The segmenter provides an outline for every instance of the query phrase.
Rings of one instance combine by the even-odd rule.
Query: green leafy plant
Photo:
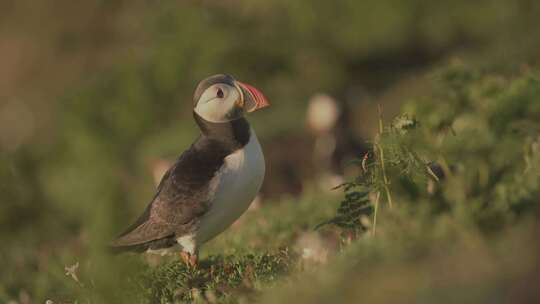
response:
[[[223,301],[233,294],[237,295],[242,294],[246,297],[255,297],[263,284],[269,284],[291,271],[294,267],[296,258],[287,250],[286,249],[273,253],[250,254],[239,257],[231,256],[211,256],[204,260],[197,269],[192,269],[177,261],[166,263],[154,269],[150,269],[138,279],[144,292],[143,296],[148,303],[172,303],[178,301],[192,301],[196,300],[215,301],[218,297]]]
[[[405,105],[406,114],[397,117],[385,128],[381,117],[379,121],[379,132],[371,144],[369,153],[353,163],[361,168],[361,174],[353,180],[343,185],[345,196],[338,209],[335,217],[323,224],[331,223],[354,232],[376,231],[378,210],[384,205],[390,209],[396,205],[409,206],[428,206],[433,215],[449,212],[465,222],[471,223],[487,231],[512,221],[535,205],[540,189],[538,145],[540,138],[538,123],[540,119],[540,82],[537,74],[531,72],[512,78],[479,73],[456,64],[434,74],[435,86],[430,94]],[[421,123],[415,118],[420,117]]]

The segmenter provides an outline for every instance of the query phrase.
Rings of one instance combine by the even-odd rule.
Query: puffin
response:
[[[244,115],[269,106],[269,102],[261,92],[253,86],[236,80],[231,75],[217,74],[200,81],[193,95],[193,117],[200,130],[200,135],[191,145],[171,166],[163,176],[152,199],[140,217],[110,244],[114,252],[146,252],[164,255],[178,252],[183,262],[192,267],[196,267],[200,246],[222,232],[244,213],[258,193],[265,175],[265,162],[262,150],[255,132],[246,119]]]

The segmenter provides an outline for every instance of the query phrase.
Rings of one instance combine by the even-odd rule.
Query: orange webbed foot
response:
[[[188,267],[193,269],[197,268],[198,261],[198,257],[197,254],[192,254],[188,252],[184,251],[181,251],[180,253],[180,257],[181,259]]]

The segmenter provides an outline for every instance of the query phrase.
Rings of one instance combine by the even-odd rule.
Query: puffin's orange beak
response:
[[[248,112],[252,112],[265,107],[269,106],[270,104],[264,95],[256,88],[248,84],[237,81],[238,85],[243,89],[243,91],[247,92],[251,95],[250,98],[253,102],[254,103],[252,106],[248,106],[246,110]]]

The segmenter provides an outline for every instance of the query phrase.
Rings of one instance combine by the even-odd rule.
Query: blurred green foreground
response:
[[[293,1],[87,1],[82,3],[60,0],[49,3],[8,0],[0,3],[0,232],[1,248],[0,303],[157,303],[194,302],[207,303],[283,303],[376,302],[431,303],[539,303],[540,251],[538,242],[540,205],[540,6],[537,1]],[[191,92],[201,78],[224,71],[261,89],[273,105],[250,118],[265,150],[268,170],[260,204],[245,214],[238,223],[203,248],[201,269],[188,270],[175,259],[127,255],[111,257],[104,250],[105,244],[140,213],[154,192],[152,176],[155,162],[175,158],[190,144],[198,132],[191,118]],[[358,159],[342,164],[348,187],[330,191],[331,186],[321,187],[316,175],[320,168],[312,160],[314,134],[306,127],[305,114],[309,99],[318,92],[333,96],[342,110],[342,128],[336,134],[349,134],[364,147],[351,153]],[[440,165],[445,177],[438,180],[426,168],[432,161]],[[377,104],[382,105],[382,127],[378,128]]]

